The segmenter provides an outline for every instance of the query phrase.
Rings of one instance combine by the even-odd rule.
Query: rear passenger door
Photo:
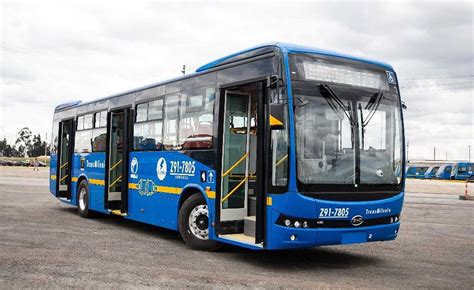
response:
[[[71,200],[71,189],[72,157],[74,146],[74,123],[73,119],[61,121],[59,127],[59,142],[58,147],[59,147],[57,167],[57,197],[64,198]]]

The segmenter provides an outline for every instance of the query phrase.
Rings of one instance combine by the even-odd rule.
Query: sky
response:
[[[436,159],[468,159],[468,145],[472,145],[470,158],[474,160],[474,115],[473,86],[474,79],[473,46],[473,5],[471,1],[424,2],[346,1],[303,3],[270,2],[258,4],[253,2],[239,3],[207,2],[199,3],[170,3],[150,1],[109,2],[93,1],[72,2],[43,0],[38,2],[0,1],[0,138],[13,143],[21,127],[28,127],[35,133],[50,138],[53,110],[56,105],[73,100],[87,101],[178,76],[184,64],[189,73],[201,65],[231,53],[269,41],[280,41],[306,45],[389,62],[398,73],[402,99],[408,107],[404,112],[410,159],[433,159],[433,148],[436,147]]]

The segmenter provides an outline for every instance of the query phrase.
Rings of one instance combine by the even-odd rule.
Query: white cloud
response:
[[[402,96],[409,108],[405,113],[407,137],[410,141],[410,156],[431,158],[433,146],[439,147],[440,152],[447,151],[450,158],[467,158],[467,144],[473,144],[473,120],[472,78],[458,79],[404,80],[415,77],[431,77],[455,75],[473,75],[473,12],[471,2],[437,3],[389,2],[283,3],[216,3],[198,4],[142,2],[117,3],[93,2],[66,4],[59,2],[42,1],[37,3],[5,2],[1,3],[1,84],[0,137],[6,136],[11,140],[21,127],[28,126],[37,133],[50,130],[53,106],[71,100],[90,100],[180,75],[181,65],[186,64],[188,71],[219,57],[264,42],[272,40],[298,43],[388,61],[397,71],[403,87]],[[463,81],[472,81],[463,85],[438,85],[438,84]]]

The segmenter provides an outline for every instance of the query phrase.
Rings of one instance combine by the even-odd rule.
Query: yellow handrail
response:
[[[119,161],[112,166],[109,170],[110,171],[111,171],[116,167],[122,162],[122,159],[119,160]]]
[[[120,179],[121,181],[122,176],[119,176],[113,183],[109,185],[109,189],[110,188],[116,184]]]
[[[282,163],[288,158],[288,154],[287,154],[279,160],[277,161],[275,166],[277,167]]]
[[[248,152],[246,153],[233,165],[221,176],[224,177],[228,175],[228,174],[244,160],[248,157],[249,153]]]
[[[60,170],[61,169],[68,165],[68,162],[64,163],[64,164],[60,166]]]
[[[236,186],[223,198],[221,202],[223,202],[227,200],[240,186],[245,183],[248,178],[249,177],[246,177]]]
[[[61,178],[59,182],[61,183],[62,181],[68,177],[68,175],[65,175],[65,176]]]

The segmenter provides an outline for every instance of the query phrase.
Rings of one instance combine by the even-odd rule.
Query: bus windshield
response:
[[[318,70],[328,70],[312,67],[306,63],[306,79],[302,80],[298,79],[297,74],[293,82],[293,94],[295,101],[295,121],[297,164],[297,175],[299,183],[303,185],[350,185],[353,189],[360,185],[399,185],[401,181],[402,147],[402,132],[399,96],[391,90],[384,71],[380,72],[360,69],[354,69],[355,73],[351,72],[352,67],[345,68],[344,76],[337,72],[331,77],[308,79],[308,69],[312,69],[311,76],[317,77]],[[339,64],[339,69],[344,70]]]

